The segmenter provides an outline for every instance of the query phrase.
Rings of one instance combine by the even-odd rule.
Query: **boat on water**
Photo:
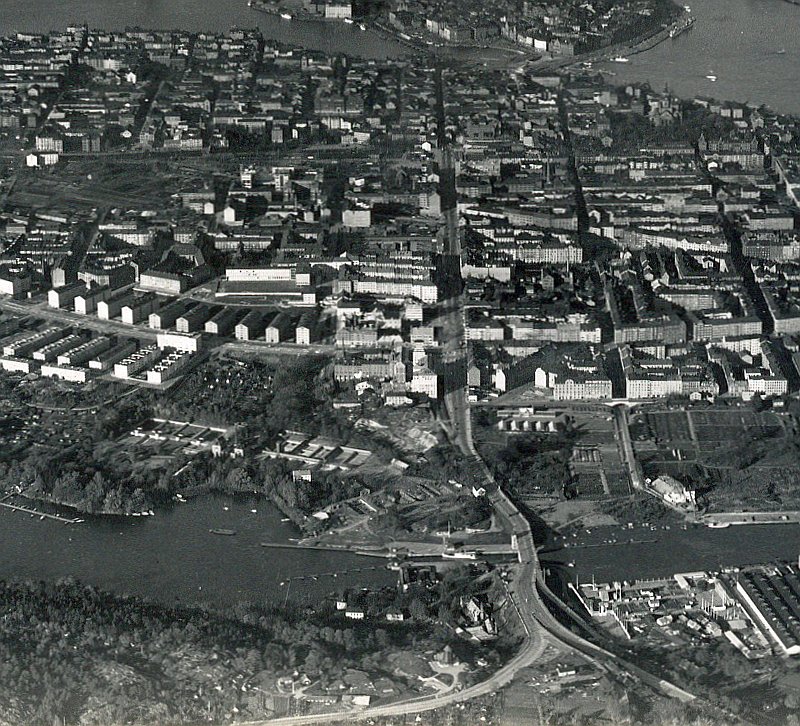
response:
[[[779,55],[783,55],[787,52],[785,48],[781,48],[775,53]]]
[[[714,74],[709,74],[705,76],[709,81],[714,82],[718,81],[717,80],[717,76]]]
[[[280,16],[282,19],[287,20],[292,20],[292,15],[288,13],[281,13]]]
[[[359,23],[358,26],[360,30],[365,31],[366,29],[366,25],[363,23]]]
[[[731,525],[730,524],[729,522],[719,522],[713,521],[715,522],[710,522],[706,525],[710,528],[727,528]]]
[[[446,551],[442,553],[442,557],[446,559],[464,559],[475,560],[477,557],[476,552],[464,551],[448,552]]]
[[[227,536],[232,536],[236,534],[236,530],[226,529],[221,529],[213,528],[208,531],[213,534]]]
[[[675,38],[684,32],[688,30],[694,25],[695,21],[695,17],[689,17],[688,19],[681,23],[671,28],[669,32],[669,38]]]
[[[630,62],[628,58],[623,56],[618,56],[611,59],[613,62],[620,63],[626,63]]]
[[[350,25],[351,25],[355,22],[350,18],[344,18],[344,23]]]

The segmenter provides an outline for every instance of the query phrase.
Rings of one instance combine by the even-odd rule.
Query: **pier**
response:
[[[360,550],[344,545],[339,546],[333,545],[307,545],[291,543],[278,543],[260,542],[261,546],[265,548],[308,550],[342,552],[346,552],[357,555],[362,556],[385,558],[390,558],[397,555],[384,550],[382,551]]]
[[[311,575],[305,575],[290,577],[280,583],[281,586],[289,586],[293,583],[308,581],[317,581],[321,578],[328,577],[332,578],[365,572],[369,572],[384,569],[384,566],[375,565],[338,571],[318,573]]]
[[[65,524],[75,524],[83,522],[84,520],[77,518],[71,518],[63,517],[59,515],[42,512],[26,507],[9,503],[5,501],[0,501],[0,506],[13,510],[48,519],[64,523]]]

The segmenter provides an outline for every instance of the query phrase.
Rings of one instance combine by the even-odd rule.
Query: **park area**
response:
[[[616,439],[615,425],[610,411],[572,410],[564,407],[551,411],[565,422],[553,430],[532,431],[500,429],[507,412],[503,409],[493,410],[486,406],[475,414],[473,428],[475,439],[481,453],[496,476],[507,484],[514,496],[533,508],[549,507],[563,500],[596,501],[629,496],[632,492]],[[538,410],[529,412],[532,419],[548,415]],[[513,416],[518,417],[523,409],[513,408]]]
[[[631,436],[638,459],[646,476],[653,477],[668,474],[697,489],[698,505],[710,512],[733,511],[787,511],[800,509],[800,495],[796,484],[800,481],[800,467],[797,456],[800,444],[796,418],[793,414],[771,410],[759,411],[751,406],[735,405],[684,409],[658,407],[643,409],[631,417]]]

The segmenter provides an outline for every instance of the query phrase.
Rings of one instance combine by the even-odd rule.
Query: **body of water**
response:
[[[361,31],[357,26],[336,22],[301,20],[287,21],[275,16],[248,8],[245,0],[27,0],[0,0],[0,36],[18,31],[41,32],[63,28],[72,23],[86,23],[91,27],[113,30],[136,26],[152,29],[181,29],[193,31],[225,32],[233,27],[260,28],[265,38],[330,53],[350,53],[369,58],[397,57],[405,53],[404,47],[372,31]]]
[[[83,524],[67,525],[0,507],[0,579],[53,580],[67,576],[120,593],[191,604],[204,603],[225,607],[242,601],[281,603],[286,599],[287,583],[291,578],[289,597],[293,600],[314,600],[345,587],[395,584],[396,574],[384,568],[388,560],[346,553],[261,547],[260,542],[286,542],[298,533],[290,523],[282,522],[280,512],[262,500],[216,496],[200,497],[158,512],[152,517],[88,517]],[[214,535],[208,531],[215,528],[237,531],[235,536]]]
[[[692,29],[645,52],[629,56],[629,63],[608,62],[599,66],[616,74],[609,80],[621,82],[649,82],[653,88],[660,91],[667,86],[680,97],[710,96],[715,98],[768,105],[778,112],[800,113],[800,94],[797,90],[796,80],[800,75],[800,7],[781,0],[678,0],[688,2],[696,21]],[[715,75],[716,81],[707,78]]]
[[[675,573],[705,570],[718,570],[722,567],[740,566],[787,560],[796,561],[800,552],[800,525],[795,524],[733,526],[722,529],[714,529],[703,526],[690,526],[684,531],[680,525],[671,525],[669,531],[658,525],[655,530],[640,525],[632,529],[614,527],[600,527],[566,540],[571,546],[552,552],[542,553],[543,566],[551,562],[561,565],[575,564],[567,570],[581,581],[588,581],[594,576],[598,582],[641,579],[669,576]],[[623,544],[603,545],[609,538]],[[637,544],[626,544],[632,539],[645,543]]]

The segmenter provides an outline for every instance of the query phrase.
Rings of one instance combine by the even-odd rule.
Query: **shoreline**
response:
[[[667,26],[647,33],[631,40],[610,45],[600,49],[580,54],[567,58],[552,59],[531,62],[532,70],[569,70],[573,66],[584,63],[605,62],[611,61],[612,57],[623,54],[636,55],[651,50],[666,41],[670,39],[670,33],[694,15],[683,9],[679,16]]]

